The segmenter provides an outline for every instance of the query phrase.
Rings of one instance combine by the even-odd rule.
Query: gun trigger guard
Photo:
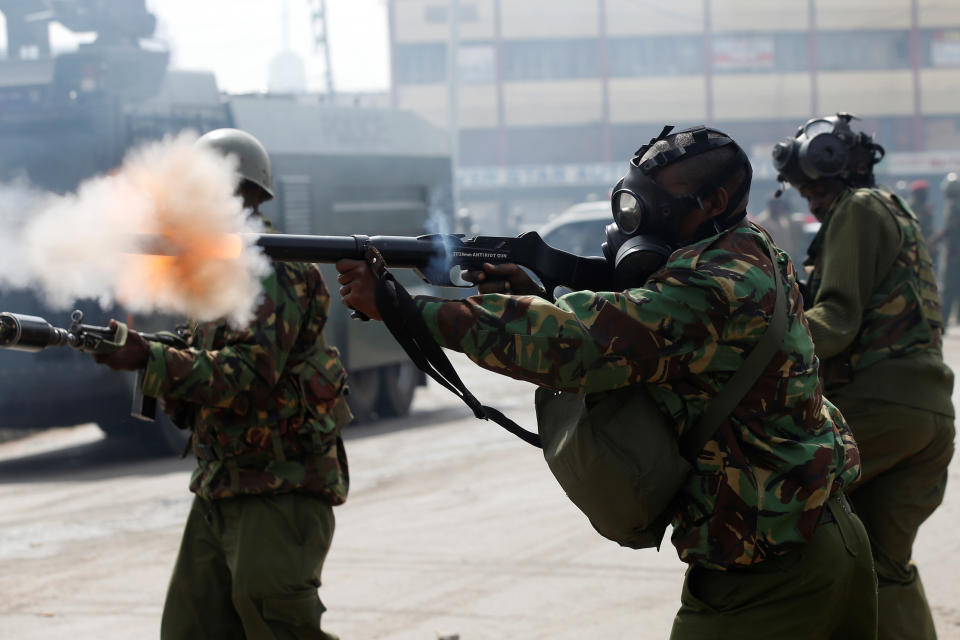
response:
[[[371,268],[374,274],[378,279],[382,279],[384,274],[386,273],[387,267],[385,260],[377,248],[369,244],[366,249],[364,258]]]

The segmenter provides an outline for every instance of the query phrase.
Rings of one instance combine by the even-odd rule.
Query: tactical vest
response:
[[[315,420],[321,423],[320,432],[329,432],[350,421],[349,409],[341,399],[346,381],[346,373],[340,361],[338,349],[327,345],[325,337],[321,334],[318,340],[305,349],[290,353],[275,395],[270,398],[270,405],[257,406],[245,395],[235,398],[230,405],[231,410],[240,415],[259,416],[255,423],[270,424],[292,419],[299,423]],[[227,328],[225,324],[195,325],[190,342],[191,346],[204,350],[219,350],[225,346],[222,336]],[[242,453],[242,449],[250,448],[248,443],[229,447],[231,454]],[[217,439],[208,435],[213,442]]]
[[[807,285],[813,300],[817,298],[822,282],[823,239],[837,211],[851,205],[868,207],[879,215],[891,215],[898,226],[900,238],[896,258],[879,285],[866,301],[858,334],[847,349],[824,363],[824,381],[827,388],[849,382],[855,373],[884,360],[926,352],[940,354],[943,325],[940,300],[931,259],[923,240],[918,220],[902,198],[881,188],[870,189],[862,188],[845,192],[838,200],[833,213],[822,226],[811,245],[810,254],[814,268]],[[848,247],[829,247],[828,251],[845,251]]]
[[[206,403],[195,403],[169,399],[167,407],[177,425],[193,429],[192,449],[198,461],[191,483],[191,490],[208,499],[215,499],[243,494],[266,494],[301,491],[322,495],[333,505],[345,501],[348,488],[348,468],[340,431],[352,418],[346,399],[346,373],[341,363],[337,349],[328,345],[319,326],[314,322],[307,330],[302,327],[294,345],[287,352],[284,366],[272,388],[264,387]],[[219,351],[228,346],[234,337],[225,322],[194,324],[188,343],[194,348],[205,351]],[[317,290],[306,296],[315,302],[330,297],[317,272]]]

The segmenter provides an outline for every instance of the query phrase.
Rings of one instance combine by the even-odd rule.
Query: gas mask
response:
[[[746,155],[730,137],[716,130],[701,126],[670,134],[673,126],[666,126],[659,135],[637,151],[626,174],[614,188],[611,200],[614,222],[606,227],[606,241],[602,246],[604,255],[614,268],[615,282],[620,289],[642,286],[652,273],[661,268],[676,249],[722,231],[737,223],[743,216],[730,220],[730,215],[742,202],[750,187],[752,168]],[[710,176],[692,195],[673,195],[653,180],[652,174],[663,167],[730,144],[738,155],[722,170]],[[704,207],[703,200],[722,186],[741,168],[746,168],[745,182],[730,196],[726,211],[708,220],[691,238],[681,241],[678,235],[680,223],[690,212]],[[644,159],[649,149],[661,141],[669,141],[670,147],[651,157]],[[693,140],[684,146],[675,143],[682,133]]]
[[[779,173],[778,180],[798,187],[810,182],[826,178],[837,178],[852,186],[873,186],[872,167],[882,159],[885,153],[883,147],[873,141],[872,135],[854,132],[849,123],[856,117],[848,113],[839,113],[835,116],[813,119],[798,129],[794,137],[785,139],[775,145],[772,153],[774,166]],[[782,192],[781,188],[775,195],[779,196]]]

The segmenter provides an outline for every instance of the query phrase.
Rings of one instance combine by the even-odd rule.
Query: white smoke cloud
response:
[[[261,279],[269,270],[269,261],[241,234],[260,231],[256,224],[248,220],[240,199],[234,194],[238,179],[235,162],[212,149],[193,145],[197,136],[187,133],[133,149],[116,172],[85,181],[74,193],[63,196],[40,194],[21,184],[0,186],[0,220],[10,232],[0,239],[0,285],[35,288],[52,307],[69,308],[79,298],[95,298],[105,307],[115,302],[134,312],[159,311],[186,315],[203,321],[227,318],[235,327],[248,324],[261,295]],[[171,256],[141,255],[145,248],[162,246]]]
[[[24,178],[7,184],[0,184],[0,288],[24,287],[32,284],[31,271],[27,261],[28,252],[22,240],[23,231],[31,215],[41,210],[52,201],[53,196],[33,189]]]

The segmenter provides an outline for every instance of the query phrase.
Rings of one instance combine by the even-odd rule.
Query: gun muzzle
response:
[[[14,350],[30,352],[38,352],[52,346],[62,346],[71,344],[71,337],[68,331],[53,326],[41,317],[4,312],[0,312],[0,347]]]

